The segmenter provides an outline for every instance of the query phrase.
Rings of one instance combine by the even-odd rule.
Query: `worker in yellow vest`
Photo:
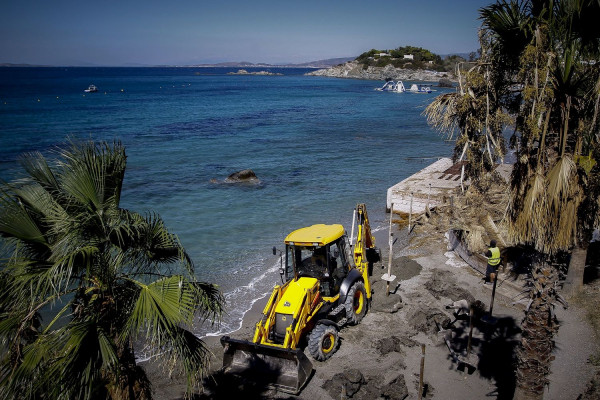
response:
[[[494,282],[496,278],[498,268],[500,264],[501,260],[500,249],[497,247],[495,239],[490,241],[490,246],[488,250],[485,255],[488,259],[486,273],[485,282]]]

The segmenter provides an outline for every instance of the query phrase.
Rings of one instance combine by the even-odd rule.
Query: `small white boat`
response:
[[[96,86],[94,85],[89,85],[89,87],[88,88],[84,90],[84,92],[89,93],[93,92],[97,92],[98,90]]]
[[[430,87],[430,86],[422,84],[412,84],[408,92],[415,93],[431,93],[432,91]]]
[[[399,92],[397,93],[405,92],[406,90],[404,86],[402,81],[399,81],[395,82],[392,80],[388,80],[381,88],[377,88],[376,90],[380,91]]]

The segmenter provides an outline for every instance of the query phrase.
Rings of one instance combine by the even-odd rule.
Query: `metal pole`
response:
[[[350,245],[352,248],[354,241],[354,233],[356,218],[356,207],[353,211],[352,223],[351,236],[350,241]]]
[[[424,373],[425,355],[425,344],[421,345],[422,354],[420,368],[419,387],[418,400],[422,400],[423,390],[423,377]]]
[[[495,276],[494,279],[492,293],[491,302],[490,306],[489,317],[492,317],[493,308],[495,295],[497,279],[497,276]]]
[[[392,202],[390,212],[389,234],[389,248],[388,269],[388,277],[391,276],[392,255],[393,241],[392,224],[393,208],[394,204]],[[386,283],[386,296],[389,296],[390,288],[390,283],[389,279]]]
[[[472,339],[473,327],[473,315],[474,313],[473,306],[470,307],[469,318],[470,323],[469,321],[470,328],[468,340],[467,351],[467,359],[468,359],[470,354],[471,348]]]

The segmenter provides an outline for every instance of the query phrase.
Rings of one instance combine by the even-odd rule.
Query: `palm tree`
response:
[[[574,0],[552,1],[529,0],[525,1],[500,1],[479,11],[483,22],[480,38],[482,57],[477,68],[486,68],[483,85],[479,76],[467,73],[459,93],[437,98],[427,110],[429,122],[444,129],[460,128],[454,154],[463,154],[468,147],[472,152],[466,152],[468,163],[481,164],[482,155],[491,151],[483,146],[482,134],[495,138],[493,129],[487,130],[492,110],[509,114],[513,119],[514,133],[511,139],[517,161],[513,169],[508,217],[509,233],[513,242],[534,248],[538,252],[537,261],[532,269],[530,301],[523,323],[522,343],[518,353],[517,387],[515,399],[542,398],[551,359],[553,344],[552,338],[558,327],[553,318],[552,302],[559,294],[557,289],[558,277],[553,265],[557,255],[568,250],[573,254],[570,270],[577,270],[575,263],[585,261],[585,243],[589,241],[593,228],[600,225],[598,209],[600,196],[598,165],[594,160],[600,159],[599,111],[600,95],[600,30],[590,28],[590,17],[600,17],[600,3],[596,0]],[[469,176],[476,181],[481,175],[472,167]],[[498,155],[503,152],[501,140],[496,140]],[[486,110],[484,114],[481,98],[486,95]],[[468,94],[472,98],[469,105],[465,100]],[[478,125],[487,128],[477,130]]]
[[[523,336],[518,355],[517,386],[515,397],[521,399],[542,398],[551,360],[553,345],[552,337],[559,327],[553,318],[552,301],[560,295],[555,289],[558,278],[549,265],[560,252],[572,252],[569,274],[580,270],[579,282],[582,282],[585,259],[585,249],[594,226],[598,226],[598,168],[586,168],[585,163],[598,158],[597,117],[599,80],[597,43],[599,38],[596,32],[596,50],[576,30],[579,16],[598,11],[598,3],[586,1],[561,1],[539,9],[534,38],[520,57],[523,100],[517,123],[520,139],[517,162],[512,177],[511,206],[509,212],[509,231],[514,241],[532,246],[539,252],[541,262],[534,267],[529,307],[522,325]]]
[[[125,150],[119,142],[113,144],[69,143],[66,149],[58,151],[59,159],[52,165],[39,153],[28,154],[21,160],[28,177],[11,183],[2,183],[0,191],[0,234],[3,245],[0,275],[0,337],[5,348],[0,361],[0,397],[8,399],[48,398],[53,399],[151,399],[150,384],[143,370],[135,361],[135,345],[145,340],[164,360],[166,369],[183,372],[187,378],[188,391],[198,384],[208,365],[209,353],[203,342],[187,329],[196,318],[217,321],[222,313],[223,297],[216,286],[198,281],[194,275],[192,262],[176,236],[168,232],[159,216],[153,212],[144,216],[119,207],[126,162]]]

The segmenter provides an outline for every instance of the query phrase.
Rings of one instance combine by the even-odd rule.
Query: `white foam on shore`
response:
[[[227,335],[237,331],[242,328],[243,323],[243,319],[246,313],[250,311],[255,303],[260,300],[267,296],[270,292],[266,292],[261,296],[251,301],[251,302],[248,308],[242,313],[242,317],[237,327],[229,331],[225,330],[222,329],[216,332],[206,334],[202,337],[212,337],[216,336]]]
[[[281,262],[278,259],[273,265],[260,275],[253,278],[248,284],[238,287],[224,295],[229,312],[227,316],[230,317],[230,321],[222,323],[218,330],[210,332],[204,332],[200,333],[200,337],[212,337],[230,334],[242,328],[244,316],[251,310],[255,303],[270,294],[275,283],[272,278],[278,270]]]

